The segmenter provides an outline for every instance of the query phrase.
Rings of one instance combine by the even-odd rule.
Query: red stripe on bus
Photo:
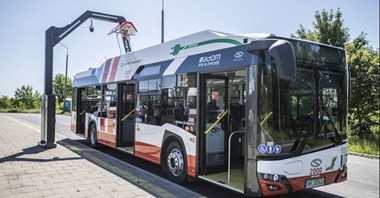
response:
[[[108,59],[106,62],[105,68],[104,68],[103,72],[102,83],[105,83],[107,79],[109,71],[110,65],[112,59]]]
[[[111,71],[111,75],[109,81],[109,82],[113,82],[115,79],[116,74],[120,58],[120,56],[116,57],[115,56],[112,66]]]
[[[267,180],[261,179],[259,179],[259,184],[261,188],[262,194],[265,196],[272,196],[276,195],[285,194],[289,192],[287,188],[285,187],[284,183],[276,181]],[[279,188],[279,189],[275,191],[272,191],[268,189],[269,188],[267,187],[271,185],[280,187]]]
[[[97,142],[98,141],[101,143],[111,147],[116,148],[116,136],[112,134],[107,133],[99,131],[98,132]]]
[[[187,168],[187,170],[188,168],[187,173],[189,176],[196,177],[196,157],[191,155],[187,155],[187,163],[188,163]]]
[[[142,158],[155,163],[158,164],[160,163],[160,154],[161,148],[156,146],[137,141],[136,143],[135,141],[135,155]]]
[[[113,123],[113,119],[107,119],[107,131],[105,132],[112,134],[113,134],[113,127],[114,129]]]
[[[105,118],[100,117],[99,120],[99,126],[100,124],[99,129],[99,130],[104,132],[105,130]]]

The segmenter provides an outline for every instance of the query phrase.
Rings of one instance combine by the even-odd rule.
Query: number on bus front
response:
[[[323,173],[322,172],[322,167],[317,167],[319,168],[311,168],[310,171],[310,175],[315,175]]]

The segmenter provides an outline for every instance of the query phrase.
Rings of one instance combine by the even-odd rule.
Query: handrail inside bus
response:
[[[228,147],[228,182],[230,182],[231,176],[231,172],[230,168],[231,169],[230,165],[231,161],[231,142],[232,136],[238,133],[245,133],[245,131],[234,131],[234,132],[230,134],[229,138]]]
[[[264,124],[267,119],[269,119],[269,118],[273,113],[274,112],[270,112],[261,122],[260,125],[261,126]]]
[[[80,115],[80,116],[84,114],[86,111],[87,110],[85,110],[81,112]]]
[[[122,122],[132,114],[136,109],[136,108],[131,111],[125,116],[121,119],[121,123]]]
[[[211,129],[215,127],[215,125],[219,123],[221,119],[223,119],[226,114],[227,116],[227,114],[229,111],[229,109],[228,109],[213,123],[214,124],[210,126],[204,133],[204,134],[208,134],[211,130]]]

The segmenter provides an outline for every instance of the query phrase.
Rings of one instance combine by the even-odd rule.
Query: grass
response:
[[[13,108],[8,108],[6,109],[0,109],[0,113],[41,113],[41,109],[29,109]],[[62,109],[56,109],[56,114],[62,114]],[[71,116],[71,112],[64,112],[63,115]]]
[[[361,138],[354,136],[356,137],[349,137],[349,141],[348,150],[353,152],[369,154],[374,155],[380,156],[379,143],[379,139],[378,137],[374,137],[365,139],[359,139]]]
[[[39,113],[42,111],[39,109],[29,109],[13,108],[8,108],[6,109],[0,109],[0,112],[3,113]]]

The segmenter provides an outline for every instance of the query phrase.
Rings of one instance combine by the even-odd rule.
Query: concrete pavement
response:
[[[56,139],[57,147],[52,149],[46,149],[36,145],[40,140],[40,130],[38,126],[25,121],[16,119],[6,114],[0,114],[0,197],[201,197],[200,195],[180,186],[133,166],[74,141],[58,135]]]

